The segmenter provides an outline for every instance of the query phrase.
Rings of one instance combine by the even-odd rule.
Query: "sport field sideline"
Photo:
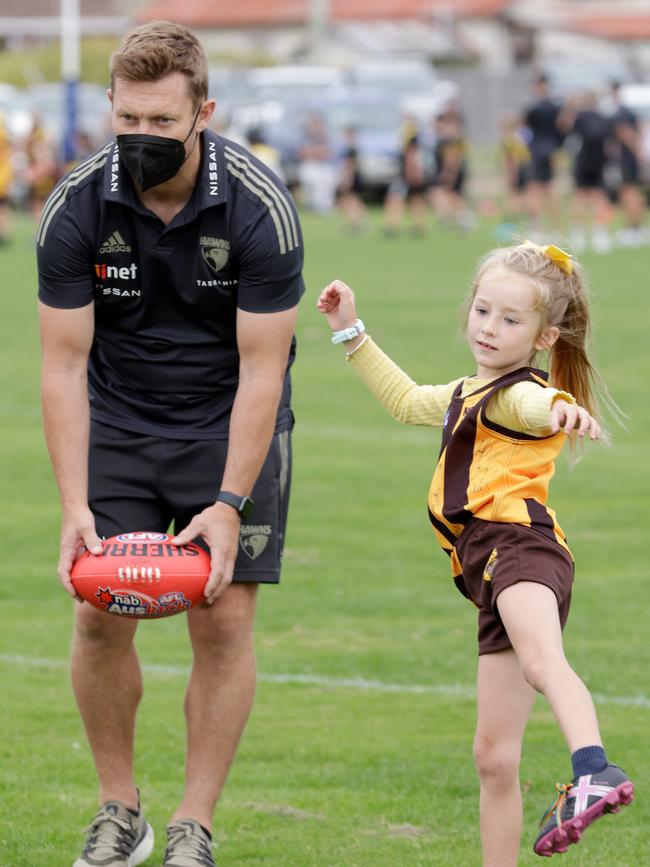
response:
[[[437,230],[425,239],[384,239],[377,228],[365,237],[345,238],[338,221],[304,217],[307,285],[299,323],[299,356],[295,368],[295,469],[286,558],[281,587],[260,592],[257,638],[260,681],[254,710],[217,814],[218,861],[222,867],[414,867],[420,865],[479,867],[478,784],[472,762],[476,649],[474,609],[455,590],[428,523],[424,501],[439,444],[439,432],[398,426],[369,396],[343,361],[314,305],[320,287],[337,275],[354,286],[369,331],[417,381],[434,382],[471,372],[470,357],[458,336],[456,312],[478,257],[494,245],[489,225],[464,238]],[[0,867],[69,867],[81,848],[82,830],[95,812],[95,775],[70,690],[67,663],[73,604],[56,582],[59,505],[40,428],[37,377],[39,364],[31,226],[21,222],[13,246],[0,250],[2,315],[0,319],[2,551],[0,650],[2,750]],[[647,551],[650,339],[649,250],[585,256],[593,287],[597,360],[615,398],[629,415],[627,430],[614,429],[614,447],[591,446],[572,474],[560,459],[551,498],[577,558],[577,578],[566,638],[568,656],[596,696],[605,745],[636,782],[636,802],[617,816],[603,818],[560,860],[563,865],[630,867],[650,866],[650,714]],[[152,866],[161,863],[165,823],[182,787],[184,677],[190,660],[184,618],[142,624],[138,635],[146,682],[138,729],[138,779],[145,811],[158,836]],[[538,820],[552,798],[555,781],[568,781],[568,753],[544,700],[540,699],[528,729],[522,766],[526,828],[520,865],[541,863],[531,851]]]

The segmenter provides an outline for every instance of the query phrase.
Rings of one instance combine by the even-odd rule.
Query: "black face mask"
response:
[[[117,136],[120,159],[126,168],[134,182],[141,191],[145,191],[174,177],[187,159],[184,146],[193,130],[201,108],[199,108],[186,138],[182,141],[177,139],[145,134],[125,134]]]

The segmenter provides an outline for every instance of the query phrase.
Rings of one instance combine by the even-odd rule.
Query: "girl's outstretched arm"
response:
[[[357,319],[355,295],[352,289],[342,281],[334,280],[327,286],[322,291],[317,302],[317,309],[326,316],[329,325],[332,331],[339,331],[353,325]],[[365,335],[360,335],[344,343],[348,352],[352,350],[363,341]]]
[[[441,426],[450,401],[459,380],[443,385],[418,385],[387,356],[365,332],[344,343],[348,360],[371,392],[397,421],[407,424],[434,426]],[[321,292],[316,305],[318,310],[325,315],[332,331],[341,331],[353,325],[358,320],[354,293],[352,289],[340,280],[334,280]]]

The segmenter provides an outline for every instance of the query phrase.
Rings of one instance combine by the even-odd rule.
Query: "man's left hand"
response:
[[[172,539],[172,543],[178,545],[187,544],[201,535],[209,547],[211,556],[211,568],[204,592],[208,604],[213,604],[231,583],[238,549],[241,519],[236,510],[226,504],[216,503],[192,518],[189,524]]]

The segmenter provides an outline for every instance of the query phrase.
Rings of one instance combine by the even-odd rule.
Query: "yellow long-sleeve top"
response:
[[[417,385],[368,335],[363,344],[346,357],[367,387],[397,421],[407,424],[425,426],[441,426],[455,390],[459,383],[463,382],[462,396],[466,396],[489,381],[475,377],[460,378],[443,385]],[[548,436],[550,432],[550,410],[555,399],[562,398],[574,404],[574,398],[569,394],[551,387],[541,388],[530,382],[520,382],[498,391],[489,402],[489,418],[500,426],[535,436]]]
[[[559,398],[575,403],[572,396],[548,385],[538,373],[528,367],[494,381],[468,377],[440,385],[418,385],[368,337],[347,358],[368,388],[396,420],[413,425],[445,426],[442,451],[432,480],[428,499],[429,515],[439,542],[452,557],[452,571],[455,567],[453,552],[455,542],[472,516],[489,521],[522,523],[550,536],[568,550],[564,535],[547,503],[548,487],[554,471],[554,462],[566,439],[562,432],[552,434],[550,427],[550,413],[553,401]]]

